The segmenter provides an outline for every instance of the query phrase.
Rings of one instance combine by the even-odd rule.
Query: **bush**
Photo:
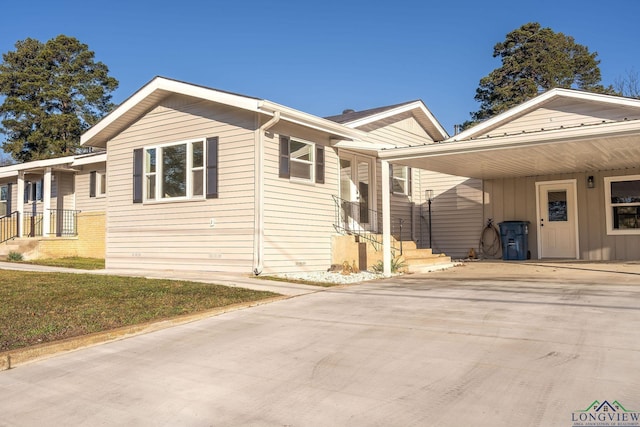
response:
[[[407,265],[405,261],[399,256],[397,257],[392,257],[391,262],[391,273],[398,273],[402,271]],[[383,263],[384,262],[380,261],[371,268],[377,273],[382,273],[384,270]]]
[[[7,260],[9,261],[16,262],[23,261],[24,259],[23,255],[20,253],[15,251],[11,251],[7,256]]]

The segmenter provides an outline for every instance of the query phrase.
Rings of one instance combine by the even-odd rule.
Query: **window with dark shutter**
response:
[[[134,149],[133,152],[133,203],[142,203],[143,197],[143,149]]]
[[[290,178],[290,145],[289,147],[290,137],[280,135],[280,145],[279,178]]]
[[[316,149],[316,160],[315,158],[316,163],[315,182],[320,184],[324,184],[325,168],[324,147],[317,144]]]
[[[218,137],[213,137],[211,138],[207,138],[206,143],[206,198],[218,198],[218,186],[219,182],[218,177]]]
[[[96,197],[96,171],[91,171],[90,174],[90,181],[89,185],[90,185],[89,193],[89,197]]]

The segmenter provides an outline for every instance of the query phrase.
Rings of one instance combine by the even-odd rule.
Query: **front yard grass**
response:
[[[0,352],[132,325],[195,313],[239,303],[256,301],[276,296],[275,293],[184,281],[58,273],[43,273],[0,270]]]
[[[64,257],[66,258],[46,259],[37,259],[26,261],[26,263],[49,266],[71,268],[87,270],[105,269],[105,260],[100,258]]]

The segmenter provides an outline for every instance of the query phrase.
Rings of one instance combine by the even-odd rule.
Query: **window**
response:
[[[25,181],[24,198],[24,202],[43,201],[43,179],[35,182],[29,181]]]
[[[325,162],[324,151],[324,147],[311,142],[295,139],[285,136],[280,136],[280,159],[279,176],[283,178],[288,178],[294,180],[320,183],[324,183],[324,166]]]
[[[217,197],[218,191],[217,163],[218,149],[218,137],[199,140],[165,145],[134,150],[134,203],[140,203],[144,200],[153,201],[180,199],[197,199],[206,197],[211,198]]]
[[[390,175],[391,183],[390,187],[393,194],[410,195],[411,191],[411,168],[406,166],[398,165],[392,164],[394,165],[390,165]]]
[[[90,188],[89,197],[104,197],[106,194],[106,171],[92,171],[90,174]]]
[[[9,186],[7,185],[1,185],[0,188],[0,217],[2,217],[8,214],[8,208],[9,190]]]
[[[608,177],[604,179],[605,187],[605,196],[607,231],[608,234],[640,234],[640,175],[632,175],[634,176]]]

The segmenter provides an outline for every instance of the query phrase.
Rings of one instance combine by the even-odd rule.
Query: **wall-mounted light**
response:
[[[587,187],[590,188],[594,188],[595,186],[594,176],[588,176],[587,179]]]

